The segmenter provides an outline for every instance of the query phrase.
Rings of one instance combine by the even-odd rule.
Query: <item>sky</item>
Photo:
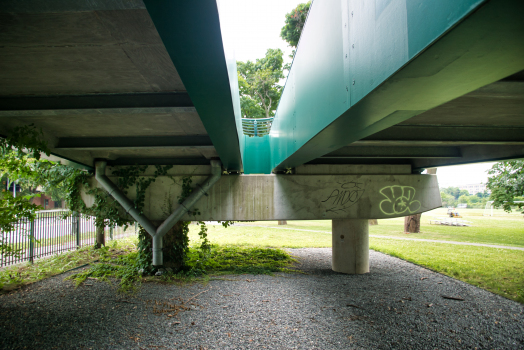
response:
[[[285,21],[285,16],[300,3],[307,2],[298,0],[219,0],[219,7],[221,22],[221,27],[223,35],[230,45],[234,47],[236,61],[254,61],[265,56],[267,48],[281,48],[284,52],[284,62],[291,62],[290,56],[292,49],[280,37],[280,33]],[[468,184],[487,183],[487,171],[495,163],[491,162],[457,166],[441,167],[437,169],[437,177],[441,188],[452,186],[456,187]]]

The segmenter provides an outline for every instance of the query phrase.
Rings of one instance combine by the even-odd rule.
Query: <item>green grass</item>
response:
[[[221,245],[241,247],[250,247],[279,248],[283,247],[290,248],[317,247],[331,247],[331,234],[321,234],[313,232],[303,232],[291,230],[277,230],[259,227],[232,226],[225,228],[220,225],[208,225],[211,242]],[[191,240],[198,240],[198,226],[194,225],[190,225],[190,233],[189,235]],[[257,223],[247,223],[250,224],[259,224]]]
[[[524,251],[471,246],[464,246],[440,243],[387,239],[395,237],[428,239],[524,247],[524,219],[520,213],[506,214],[499,211],[495,217],[482,217],[483,209],[460,210],[465,220],[472,221],[473,227],[460,227],[429,224],[429,219],[447,214],[445,209],[438,209],[424,215],[420,234],[403,234],[403,218],[379,220],[379,225],[370,227],[370,234],[378,237],[370,237],[370,248],[429,268],[519,302],[524,303],[524,275],[521,270],[524,265]],[[240,247],[293,248],[320,247],[331,247],[331,221],[288,221],[288,225],[281,226],[275,221],[271,222],[247,222],[243,224],[264,227],[234,226],[227,228],[217,225],[210,226],[208,231],[209,239],[214,243]],[[190,239],[197,239],[197,226],[190,225]],[[301,230],[323,231],[319,232],[299,231]]]
[[[109,242],[107,247],[96,250],[91,247],[85,247],[78,250],[56,255],[49,257],[36,260],[34,264],[26,263],[16,265],[4,268],[0,270],[0,291],[6,292],[18,288],[23,285],[28,284],[56,275],[85,264],[104,258],[115,258],[136,248],[133,238],[126,238]]]
[[[143,281],[158,281],[167,283],[191,281],[198,277],[207,279],[209,275],[240,274],[271,274],[275,272],[289,272],[288,266],[295,261],[286,251],[279,249],[212,245],[210,253],[204,263],[199,262],[200,257],[195,246],[191,247],[188,254],[187,269],[178,273],[166,273],[159,278],[155,277],[144,277],[140,274],[136,265],[138,252],[134,250],[116,258],[107,255],[100,258],[100,263],[93,264],[90,268],[82,272],[67,277],[73,280],[77,287],[90,278],[109,282],[111,278],[119,279],[119,292],[126,293],[134,293]]]
[[[275,272],[289,272],[288,268],[291,263],[295,261],[288,253],[280,249],[273,249],[257,247],[242,247],[234,246],[214,245],[211,250],[211,253],[206,263],[206,272],[213,275],[230,274],[271,274]],[[191,265],[198,257],[197,251],[193,248],[190,254],[189,264]]]
[[[382,219],[378,221],[378,225],[370,227],[369,231],[370,235],[378,235],[390,237],[415,238],[437,240],[447,240],[461,242],[478,243],[524,247],[524,216],[516,211],[510,214],[495,209],[495,217],[482,217],[483,209],[465,209],[459,210],[463,220],[470,221],[472,226],[466,227],[439,225],[429,224],[430,220],[436,216],[441,217],[446,216],[446,209],[436,209],[422,215],[421,232],[416,234],[404,234],[403,229],[404,218]],[[288,225],[280,227],[331,232],[331,220],[317,220],[315,221],[288,221]],[[261,226],[278,227],[277,221],[259,221],[245,224]],[[315,239],[315,235],[308,235],[304,232],[308,240],[316,241],[321,244],[330,244],[330,237],[328,243]],[[277,233],[266,233],[272,242]],[[247,240],[239,237],[242,242]],[[275,238],[279,241],[282,239]]]
[[[487,290],[524,304],[524,275],[522,271],[524,259],[524,251],[520,251],[483,247],[454,245],[428,242],[415,242],[378,238],[370,238],[370,248],[420,265]]]

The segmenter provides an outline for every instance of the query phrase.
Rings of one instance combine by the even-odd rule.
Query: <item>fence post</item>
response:
[[[76,235],[76,243],[77,249],[79,249],[81,245],[80,238],[80,216],[78,212],[74,212],[73,215],[73,222],[72,220],[73,227],[73,231]]]
[[[31,220],[30,223],[30,231],[29,250],[29,259],[31,264],[35,263],[34,262],[34,247],[35,231],[35,227],[34,220]]]
[[[113,240],[113,228],[114,230],[113,226],[110,226],[110,240]]]

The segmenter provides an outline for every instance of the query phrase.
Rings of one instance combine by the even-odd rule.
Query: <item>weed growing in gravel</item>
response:
[[[295,261],[288,253],[280,249],[260,248],[252,247],[225,246],[213,245],[210,255],[205,265],[206,272],[212,274],[271,274],[275,272],[285,272],[290,271],[286,268]],[[190,264],[195,262],[198,257],[193,250],[190,254]]]
[[[77,287],[87,279],[91,278],[103,281],[109,281],[109,278],[120,278],[119,291],[126,293],[132,292],[136,290],[137,286],[140,282],[141,275],[139,274],[136,262],[138,253],[136,250],[120,256],[103,255],[100,259],[101,263],[97,263],[93,265],[86,271],[72,275],[67,279],[73,279]]]
[[[164,273],[160,278],[142,277],[138,260],[138,252],[134,251],[118,257],[100,257],[100,263],[95,264],[85,271],[68,277],[74,280],[77,286],[89,278],[106,281],[112,278],[120,279],[119,291],[125,293],[133,293],[143,281],[179,282],[189,282],[198,277],[206,280],[208,275],[239,274],[271,274],[277,272],[285,272],[290,271],[287,267],[295,260],[286,252],[280,249],[258,248],[246,248],[242,247],[213,245],[207,258],[204,263],[200,262],[201,257],[200,250],[195,247],[191,247],[188,254],[187,268],[177,273]]]

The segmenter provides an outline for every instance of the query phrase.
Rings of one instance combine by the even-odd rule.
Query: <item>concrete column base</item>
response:
[[[332,267],[333,271],[349,274],[358,274],[369,273],[369,232],[367,219],[334,219],[332,222]]]

